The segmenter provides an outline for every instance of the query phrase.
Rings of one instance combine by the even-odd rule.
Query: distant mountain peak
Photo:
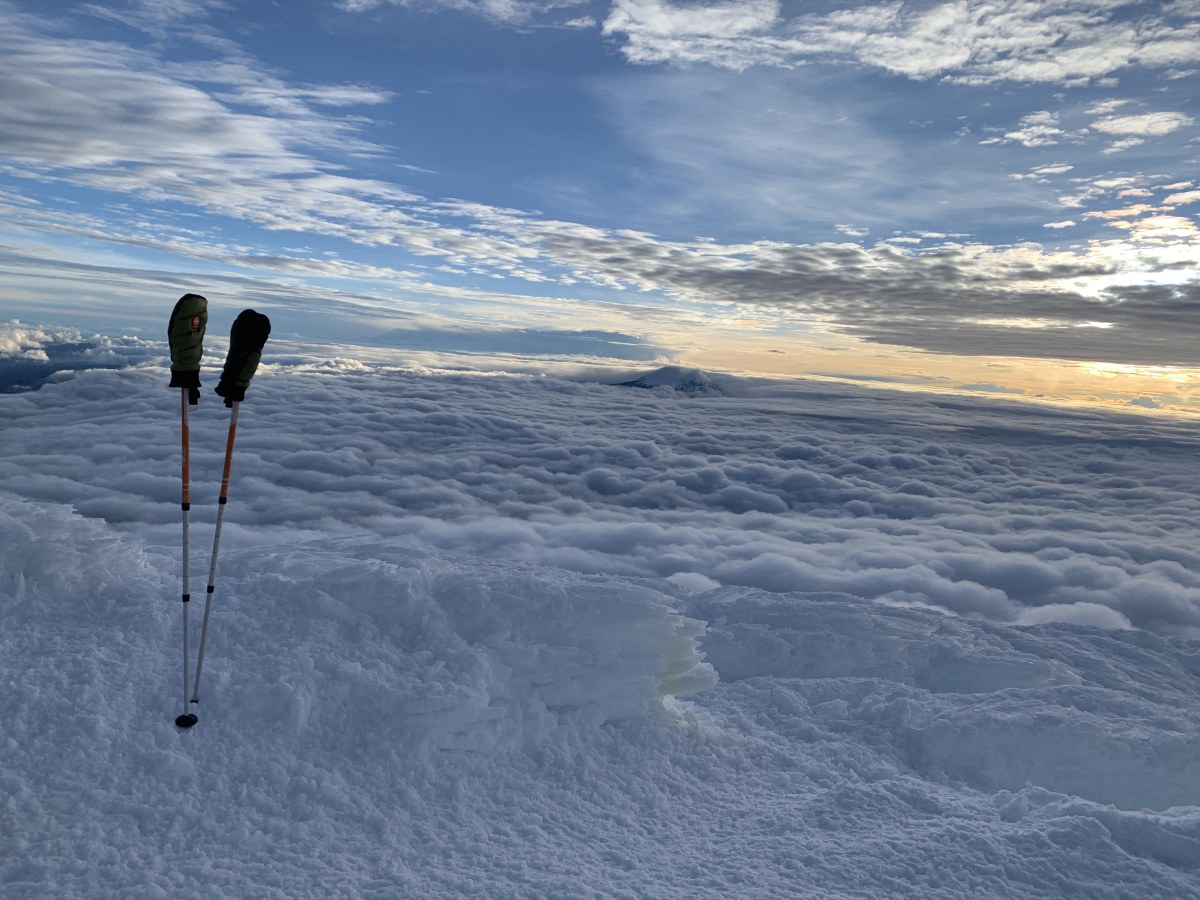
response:
[[[649,389],[656,388],[669,388],[688,395],[725,396],[727,391],[708,373],[698,368],[691,368],[674,365],[667,365],[646,373],[634,379],[616,383],[616,386],[623,386]]]

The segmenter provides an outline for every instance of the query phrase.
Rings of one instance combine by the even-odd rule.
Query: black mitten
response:
[[[261,352],[270,333],[270,322],[268,317],[248,308],[240,313],[232,326],[229,352],[215,393],[224,398],[226,407],[231,407],[233,403],[244,401],[246,391],[261,359]]]
[[[172,311],[168,331],[171,360],[171,379],[168,387],[189,389],[189,403],[193,405],[198,402],[200,385],[199,372],[203,349],[202,345],[207,323],[207,299],[201,295],[189,293],[181,297]]]

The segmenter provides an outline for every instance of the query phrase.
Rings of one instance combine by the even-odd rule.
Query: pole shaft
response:
[[[183,624],[183,712],[186,716],[188,709],[189,669],[189,566],[190,460],[189,456],[188,389],[184,387],[181,391],[182,488],[181,508],[182,512],[182,582]]]
[[[232,411],[229,425],[219,502],[206,594],[205,607],[199,647],[196,672],[191,701],[193,703],[199,703],[199,689],[204,656],[214,593],[221,533],[226,507],[239,408],[241,403],[235,401],[232,405]]]

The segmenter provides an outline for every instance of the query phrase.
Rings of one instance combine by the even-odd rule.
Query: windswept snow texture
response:
[[[182,706],[178,404],[163,365],[90,371],[0,400],[0,897],[100,898],[1200,898],[1200,685],[1196,441],[1189,429],[1163,420],[1087,416],[989,403],[967,405],[798,384],[741,383],[728,397],[626,389],[609,384],[384,368],[351,358],[319,359],[275,343],[243,406],[196,728],[173,727]],[[196,648],[228,414],[208,385],[192,416],[192,650]]]

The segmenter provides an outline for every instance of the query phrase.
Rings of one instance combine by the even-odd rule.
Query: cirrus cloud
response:
[[[624,36],[623,52],[635,63],[706,63],[738,69],[756,65],[791,66],[822,60],[858,63],[916,79],[940,78],[968,84],[1011,82],[1078,84],[1103,78],[1130,67],[1161,68],[1186,66],[1200,60],[1200,22],[1187,4],[1166,5],[1147,15],[1135,4],[1118,0],[1085,7],[1061,0],[1037,4],[1012,4],[999,8],[982,1],[845,5],[827,12],[784,16],[778,1],[696,7],[662,0],[615,0],[604,27],[607,34]],[[716,26],[724,21],[733,26],[723,31]]]

